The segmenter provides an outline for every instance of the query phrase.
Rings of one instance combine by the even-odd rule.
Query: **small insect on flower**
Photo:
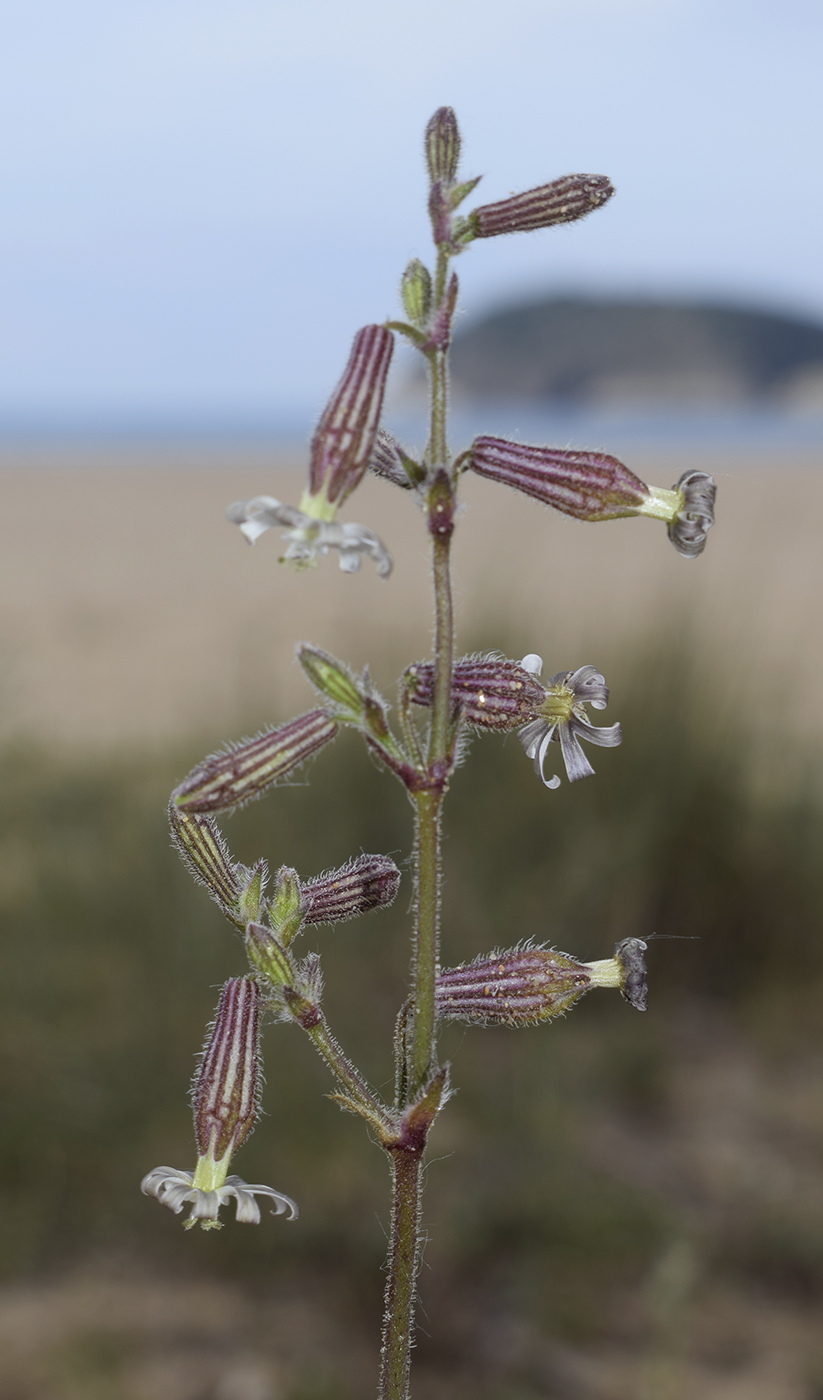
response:
[[[541,717],[520,728],[518,737],[528,757],[534,760],[535,771],[547,787],[553,789],[561,785],[559,776],[546,777],[544,767],[549,744],[559,740],[568,778],[571,783],[592,775],[594,771],[580,745],[581,738],[602,747],[616,747],[623,741],[620,723],[602,728],[590,724],[585,706],[590,703],[597,710],[607,706],[609,693],[603,675],[589,664],[571,672],[561,672],[551,678],[541,707]],[[542,669],[542,658],[530,653],[520,663],[524,670],[538,677]]]

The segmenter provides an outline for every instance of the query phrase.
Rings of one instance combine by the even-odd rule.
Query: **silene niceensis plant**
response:
[[[396,1400],[407,1396],[421,1243],[421,1188],[428,1137],[449,1096],[449,1067],[438,1063],[438,1025],[451,1019],[488,1026],[532,1026],[561,1016],[594,987],[615,988],[637,1010],[646,1009],[645,944],[640,935],[619,942],[611,959],[586,961],[532,941],[483,953],[464,966],[442,967],[440,949],[441,813],[452,775],[473,731],[516,732],[538,778],[551,790],[560,786],[559,767],[572,783],[594,773],[583,745],[612,747],[621,743],[621,726],[595,727],[588,712],[605,708],[609,693],[603,675],[589,663],[543,677],[541,657],[508,658],[498,652],[456,658],[449,554],[463,473],[472,472],[584,521],[601,522],[640,514],[664,521],[675,549],[688,559],[700,554],[713,519],[714,482],[702,472],[687,472],[669,489],[649,486],[619,460],[600,452],[558,449],[481,436],[454,458],[447,447],[448,355],[459,289],[452,262],[478,240],[551,227],[583,218],[604,205],[614,192],[607,177],[586,174],[566,176],[504,200],[458,213],[479,182],[459,178],[460,137],[454,112],[445,106],[434,114],[424,134],[435,266],[412,260],[400,281],[405,319],[359,329],[343,374],[312,438],[307,486],[297,507],[264,495],[231,506],[227,514],[251,543],[272,526],[284,528],[284,559],[303,569],[335,549],[344,572],[357,571],[365,554],[387,580],[393,564],[385,544],[368,527],[337,517],[367,471],[406,493],[425,518],[431,545],[434,610],[433,657],[409,666],[399,680],[396,727],[370,678],[309,643],[296,652],[318,701],[306,713],[207,758],[174,791],[169,809],[173,839],[185,864],[242,937],[249,968],[224,986],[192,1088],[196,1161],[193,1170],[158,1166],[144,1178],[141,1189],[178,1214],[188,1205],[186,1227],[219,1228],[221,1209],[233,1200],[238,1222],[259,1224],[262,1204],[294,1221],[296,1203],[270,1185],[248,1184],[229,1168],[260,1113],[260,1029],[265,1019],[298,1023],[335,1076],[339,1106],[359,1116],[390,1162],[392,1208],[379,1395]],[[359,854],[342,867],[307,879],[283,865],[270,882],[264,860],[249,868],[234,860],[214,819],[267,792],[335,739],[343,725],[358,730],[371,754],[405,787],[414,815],[414,887],[408,996],[399,1010],[394,1041],[395,1091],[392,1102],[372,1088],[341,1048],[324,1016],[320,957],[299,952],[301,935],[312,926],[341,922],[394,901],[401,872],[385,854]],[[379,426],[384,392],[396,335],[411,341],[426,363],[430,392],[429,438],[421,461]]]

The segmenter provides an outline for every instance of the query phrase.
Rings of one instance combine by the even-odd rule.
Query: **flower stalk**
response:
[[[561,780],[545,771],[552,742],[559,748],[570,783],[594,773],[579,741],[611,748],[622,742],[621,726],[595,727],[586,708],[603,709],[609,699],[605,679],[593,664],[558,672],[543,684],[541,658],[533,653],[516,662],[495,651],[456,659],[451,554],[461,474],[469,470],[586,522],[641,515],[662,521],[681,555],[699,555],[714,518],[714,482],[704,473],[687,471],[671,489],[650,487],[626,465],[604,453],[520,444],[484,435],[453,460],[448,447],[449,353],[459,287],[450,263],[478,240],[571,222],[599,209],[614,193],[605,176],[570,175],[459,216],[457,210],[479,181],[459,178],[461,139],[454,111],[443,106],[426,127],[425,147],[435,259],[433,275],[416,257],[408,264],[399,289],[407,320],[362,327],[312,440],[307,486],[297,507],[264,495],[233,504],[227,514],[251,544],[274,526],[285,530],[285,560],[305,569],[335,549],[343,572],[355,572],[366,555],[385,579],[393,566],[387,547],[368,527],[335,518],[368,471],[417,498],[432,547],[433,644],[431,658],[406,668],[399,685],[399,738],[366,667],[361,676],[328,652],[303,643],[296,655],[318,697],[317,708],[207,758],[174,790],[169,812],[173,838],[188,869],[241,935],[251,971],[226,984],[196,1080],[193,1100],[198,1160],[193,1173],[161,1166],[144,1177],[143,1189],[177,1214],[190,1203],[189,1224],[218,1229],[220,1207],[232,1199],[240,1222],[260,1222],[259,1195],[293,1219],[298,1211],[288,1196],[227,1174],[229,1161],[251,1131],[259,1109],[259,1028],[264,1016],[296,1023],[308,1035],[339,1086],[332,1099],[363,1118],[390,1161],[392,1199],[379,1400],[408,1400],[417,1279],[421,1258],[421,1204],[425,1153],[433,1122],[448,1097],[448,1066],[438,1067],[437,1034],[441,1019],[524,1027],[557,1019],[594,987],[616,988],[633,1008],[646,1010],[645,941],[627,937],[610,957],[586,962],[529,939],[453,968],[440,969],[443,806],[462,741],[472,732],[515,732],[544,785],[555,789]],[[386,1105],[339,1045],[324,1015],[319,955],[296,953],[300,936],[391,904],[402,874],[389,855],[363,854],[306,881],[288,864],[275,864],[270,888],[265,860],[244,866],[234,860],[214,819],[262,795],[333,741],[342,726],[358,731],[368,751],[404,785],[414,812],[414,891],[410,993],[396,1021],[394,1104]],[[428,371],[430,398],[427,448],[418,462],[379,423],[396,331],[420,351]]]

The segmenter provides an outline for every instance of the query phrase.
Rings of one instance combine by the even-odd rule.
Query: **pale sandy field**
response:
[[[279,565],[275,531],[250,548],[223,516],[229,501],[262,492],[295,501],[302,486],[299,462],[261,451],[96,451],[87,453],[6,453],[0,464],[0,715],[5,735],[95,747],[156,745],[194,734],[208,739],[235,736],[245,724],[281,720],[311,704],[310,692],[292,658],[295,640],[312,640],[360,666],[369,661],[380,684],[388,687],[402,665],[426,654],[429,640],[427,558],[422,520],[409,496],[386,483],[369,479],[349,503],[346,515],[378,530],[396,557],[395,574],[383,583],[367,562],[358,576],[341,575],[333,558],[301,576]],[[704,684],[716,690],[719,708],[734,707],[740,724],[804,740],[823,737],[822,670],[818,617],[823,590],[823,461],[794,459],[766,467],[720,461],[638,460],[632,464],[655,483],[669,485],[688,464],[714,470],[719,486],[717,525],[700,560],[681,560],[656,522],[634,519],[590,526],[565,518],[490,482],[469,478],[455,549],[459,635],[467,650],[508,645],[512,652],[539,651],[551,671],[592,661],[605,668],[651,629],[692,634]]]

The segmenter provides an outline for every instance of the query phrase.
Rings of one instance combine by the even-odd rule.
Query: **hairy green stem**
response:
[[[422,1163],[422,1153],[395,1149],[391,1154],[393,1210],[384,1324],[381,1373],[378,1394],[380,1400],[406,1400],[409,1395],[410,1352],[413,1341],[415,1292],[419,1260],[420,1240],[419,1227]]]
[[[387,1132],[391,1131],[393,1122],[386,1108],[368,1086],[365,1081],[349,1060],[330,1031],[324,1017],[312,1003],[308,1003],[311,1010],[305,1013],[299,1010],[296,1017],[352,1100],[370,1120],[381,1123]],[[320,1017],[311,1024],[315,1015]]]
[[[412,1103],[424,1087],[434,1067],[435,1037],[435,982],[439,950],[440,808],[442,798],[440,792],[428,790],[415,795],[417,888],[415,940],[413,968],[413,1030],[408,1078],[408,1098]]]
[[[433,557],[434,620],[434,693],[428,751],[428,785],[412,794],[415,811],[415,848],[416,893],[412,988],[407,1018],[402,1016],[396,1039],[398,1110],[418,1102],[436,1069],[436,1029],[435,986],[439,958],[440,858],[440,813],[448,782],[451,742],[451,695],[454,660],[454,625],[450,573],[450,546],[454,507],[446,432],[448,404],[448,345],[429,351],[431,410],[427,464],[430,489],[428,501]],[[423,1153],[428,1127],[413,1145],[410,1139],[390,1149],[392,1168],[392,1225],[386,1294],[379,1400],[408,1400],[410,1357],[414,1336],[414,1309],[417,1272],[419,1265]],[[435,295],[437,307],[443,302],[447,283],[449,255],[442,247],[438,252]]]

